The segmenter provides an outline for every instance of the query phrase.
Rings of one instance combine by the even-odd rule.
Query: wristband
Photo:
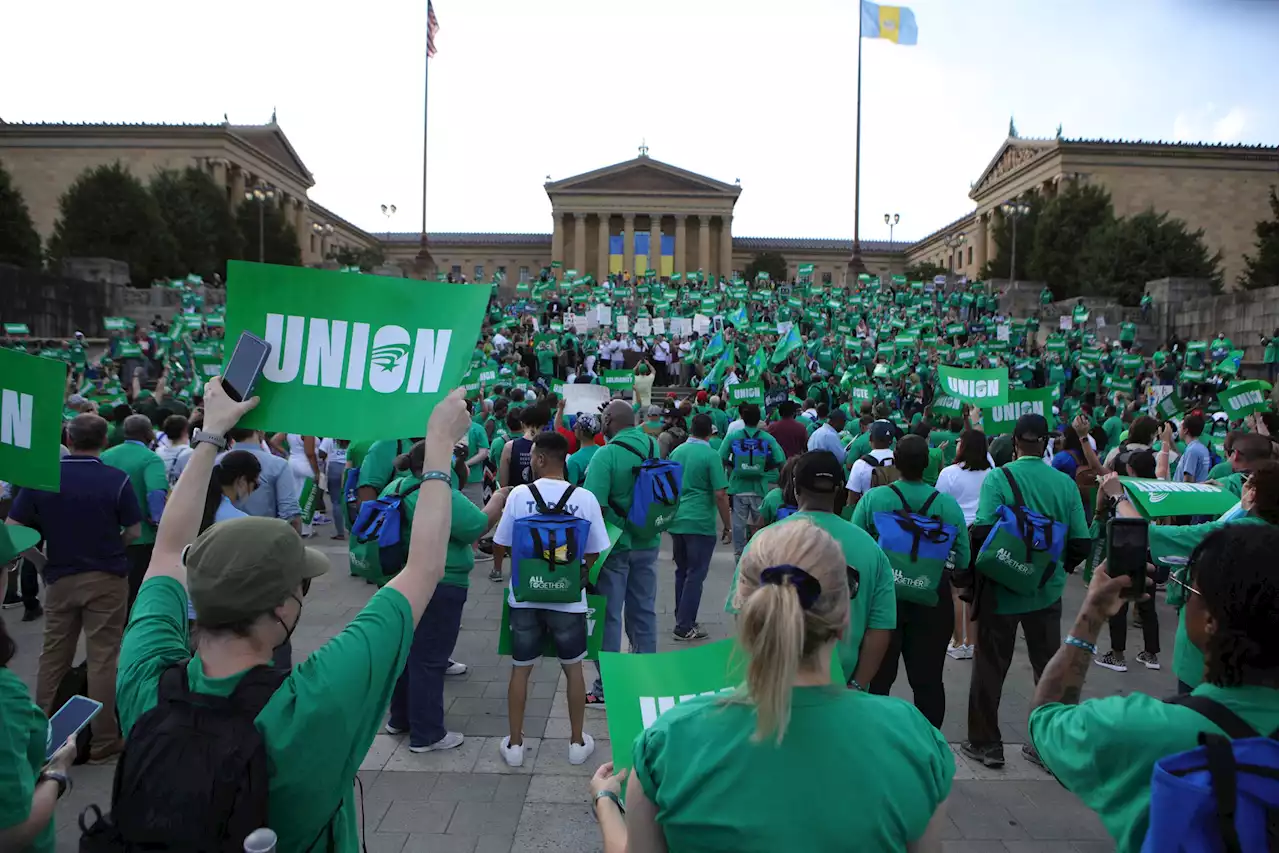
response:
[[[611,791],[607,790],[602,790],[595,795],[593,802],[593,812],[601,799],[607,799],[613,802],[617,807],[620,813],[625,815],[625,809],[621,801],[617,795]]]
[[[1064,639],[1064,643],[1086,651],[1093,655],[1097,655],[1097,648],[1095,644],[1089,643],[1072,635],[1067,635]]]
[[[452,483],[452,478],[450,474],[439,470],[433,470],[429,471],[425,471],[422,476],[422,484],[432,481],[442,481],[451,487]]]
[[[848,682],[847,686],[852,689],[856,690],[860,692],[865,692],[865,688],[856,681],[855,679],[851,678]]]

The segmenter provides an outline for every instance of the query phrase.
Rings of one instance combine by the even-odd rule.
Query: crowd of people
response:
[[[604,596],[600,651],[655,654],[661,629],[683,644],[709,638],[697,620],[717,541],[731,547],[736,568],[727,602],[749,667],[737,693],[679,703],[636,740],[629,784],[606,763],[591,781],[606,850],[938,849],[955,762],[940,730],[947,713],[945,660],[972,661],[963,755],[994,769],[1006,756],[999,704],[1020,632],[1037,682],[1025,755],[1095,808],[1121,850],[1139,850],[1148,833],[1152,768],[1162,759],[1196,747],[1199,732],[1242,737],[1214,707],[1268,735],[1277,717],[1276,418],[1274,403],[1242,417],[1225,410],[1217,395],[1241,379],[1242,354],[1227,337],[1140,347],[1134,322],[1106,341],[1081,302],[1064,328],[1039,315],[1012,317],[985,283],[862,276],[841,287],[812,281],[563,280],[552,271],[492,298],[464,385],[436,407],[421,435],[359,440],[244,430],[237,421],[255,402],[234,403],[210,375],[221,361],[221,318],[187,298],[172,323],[112,331],[107,351],[94,358],[82,338],[32,351],[69,362],[60,492],[6,488],[0,564],[11,564],[3,604],[45,624],[34,700],[4,665],[15,652],[0,620],[0,729],[6,730],[0,839],[17,849],[52,850],[53,815],[76,744],[46,756],[45,725],[84,634],[87,695],[104,706],[91,724],[89,762],[118,762],[115,802],[86,838],[172,843],[272,827],[283,850],[359,849],[352,779],[376,732],[405,735],[412,753],[458,748],[466,737],[445,727],[444,679],[467,671],[453,656],[476,562],[489,564],[488,581],[504,584],[511,663],[503,762],[521,767],[530,667],[552,654],[564,670],[571,733],[567,761],[583,765],[596,747],[584,724],[587,710],[606,707],[606,683],[589,672],[588,596]],[[1123,485],[1133,478],[1213,485],[1237,499],[1228,512],[1149,519],[1153,586],[1132,592],[1132,575],[1107,569],[1108,520],[1146,517]],[[349,549],[349,573],[379,588],[343,632],[299,662],[289,646],[311,584],[330,560],[306,545],[328,521]],[[1170,703],[1141,694],[1080,701],[1089,663],[1124,673],[1130,616],[1141,622],[1143,667],[1162,668],[1157,595],[1179,608]],[[145,763],[174,757],[173,716],[215,714],[208,771],[168,786],[146,778]],[[985,410],[946,393],[939,367],[998,369],[1013,392],[1043,391],[1034,401]],[[670,536],[676,611],[661,627],[657,602],[663,535]],[[1068,584],[1087,584],[1083,608],[1064,636],[1062,596]],[[263,773],[251,793],[227,799],[210,780]],[[396,544],[369,534],[391,513],[404,520]],[[600,406],[583,411],[575,385],[603,385]],[[725,823],[724,791],[753,803]],[[913,700],[889,698],[902,662]],[[145,818],[159,808],[175,816],[161,835]],[[778,788],[776,781],[799,773],[819,784]],[[1274,379],[1276,336],[1261,341]]]

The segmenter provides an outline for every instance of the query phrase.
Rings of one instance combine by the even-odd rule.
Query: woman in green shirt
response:
[[[837,644],[848,629],[852,577],[839,543],[819,527],[802,519],[762,530],[742,559],[735,597],[739,643],[749,657],[745,682],[731,697],[704,696],[682,702],[659,717],[634,743],[634,776],[626,794],[628,840],[631,851],[716,851],[843,850],[874,851],[932,850],[946,820],[944,806],[954,773],[954,758],[944,739],[913,706],[897,698],[875,696],[832,683],[831,662]]]

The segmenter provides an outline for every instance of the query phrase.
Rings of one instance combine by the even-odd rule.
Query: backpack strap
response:
[[[186,699],[190,694],[189,685],[187,675],[187,668],[190,662],[190,657],[168,666],[161,674],[157,687],[157,697],[158,703]]]
[[[406,497],[416,491],[419,490],[424,481],[420,481],[413,484],[403,491],[397,491],[395,496],[402,498]]]
[[[913,512],[907,500],[898,488],[896,484],[889,484],[888,486],[899,499],[903,505],[905,511],[909,513]],[[930,497],[930,502],[933,500]]]
[[[552,510],[555,513],[564,514],[568,514],[567,506],[569,498],[576,488],[573,484],[569,484],[561,498]]]
[[[1210,782],[1216,806],[1218,828],[1225,850],[1229,853],[1241,853],[1242,849],[1235,824],[1237,793],[1236,762],[1230,739],[1218,735],[1201,732],[1198,741],[1205,749]],[[1224,708],[1227,713],[1232,713]]]
[[[1201,715],[1220,729],[1231,739],[1240,739],[1259,736],[1260,732],[1223,704],[1204,696],[1186,694],[1168,698],[1163,701],[1168,704],[1186,707]]]
[[[247,714],[251,711],[254,718],[260,713],[272,696],[289,675],[289,670],[277,669],[269,665],[260,665],[251,669],[243,675],[230,696],[230,701]]]
[[[1019,487],[1008,466],[1005,466],[1000,469],[1009,484],[1012,494],[1013,500],[1016,506],[1020,507],[1025,505],[1024,499]]]
[[[528,483],[526,486],[534,500],[537,511],[541,514],[549,511],[547,506],[539,491],[533,483]]]
[[[929,509],[940,493],[935,489],[919,510],[919,514],[927,516]]]

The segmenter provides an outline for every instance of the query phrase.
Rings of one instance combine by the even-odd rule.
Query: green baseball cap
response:
[[[247,516],[215,524],[199,537],[186,553],[189,595],[200,622],[206,625],[224,625],[255,617],[280,605],[306,580],[323,575],[331,567],[328,558],[318,550],[307,548],[291,525],[283,520]]]
[[[8,524],[0,522],[0,566],[15,559],[19,554],[37,545],[41,538],[41,533],[31,528],[16,524]]]

